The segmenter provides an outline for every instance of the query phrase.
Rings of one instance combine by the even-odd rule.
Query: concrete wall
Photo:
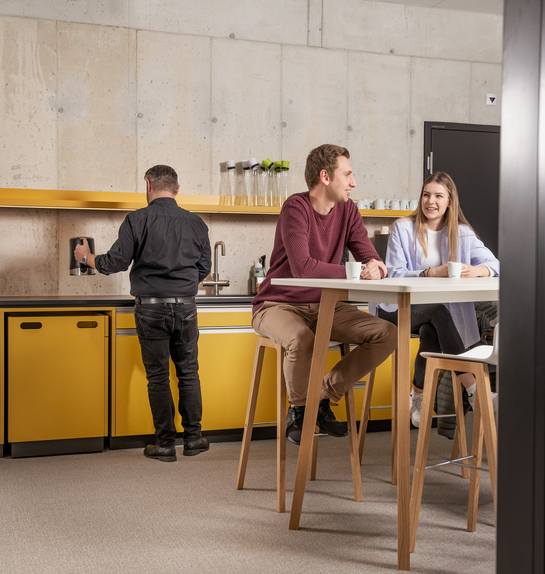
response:
[[[500,106],[485,106],[486,92],[501,93],[502,17],[357,0],[277,0],[272,13],[266,0],[156,0],[107,0],[76,2],[65,0],[0,0],[0,187],[116,191],[144,191],[142,178],[147,167],[162,162],[176,167],[185,193],[218,194],[221,161],[253,157],[291,160],[292,191],[304,191],[303,166],[309,150],[325,141],[349,147],[357,184],[354,198],[416,198],[422,181],[424,120],[492,124],[500,124]],[[72,278],[68,275],[68,237],[80,234],[94,235],[99,253],[109,249],[124,214],[0,208],[0,294],[129,293],[127,276]],[[221,239],[227,243],[227,256],[222,259],[222,275],[231,279],[233,286],[223,292],[246,292],[249,267],[258,256],[271,251],[276,216],[205,216],[213,242]],[[367,222],[372,232],[384,222],[376,219]]]

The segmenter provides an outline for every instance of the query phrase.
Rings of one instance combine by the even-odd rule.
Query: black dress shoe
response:
[[[302,430],[297,428],[293,428],[288,432],[287,433],[287,440],[292,443],[298,446],[300,445]]]
[[[194,456],[206,451],[209,450],[209,442],[207,438],[202,437],[196,440],[184,442],[183,456]]]
[[[177,460],[175,446],[167,447],[163,447],[156,445],[147,445],[144,450],[144,454],[146,457],[156,459],[163,462],[173,462]]]
[[[347,425],[337,420],[330,407],[330,403],[329,399],[321,399],[319,405],[317,419],[317,424],[321,432],[336,437],[343,437],[348,434]]]
[[[305,405],[301,406],[291,406],[289,407],[286,419],[286,434],[288,441],[299,446],[301,438],[301,432],[303,425],[305,409]]]

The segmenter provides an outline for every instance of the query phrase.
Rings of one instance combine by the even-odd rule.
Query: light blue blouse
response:
[[[389,238],[386,261],[389,277],[418,277],[423,270],[421,263],[424,256],[422,248],[419,241],[414,242],[415,224],[412,220],[400,220],[395,223]],[[491,271],[491,275],[499,275],[499,261],[467,225],[459,225],[458,261],[475,266],[487,266]],[[466,348],[478,342],[480,337],[473,303],[445,303],[451,313],[455,324]],[[448,263],[448,237],[444,232],[441,243],[441,264]],[[389,313],[397,310],[397,305],[391,304],[379,304],[381,308]]]

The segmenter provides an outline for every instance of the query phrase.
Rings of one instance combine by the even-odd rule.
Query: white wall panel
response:
[[[58,291],[58,267],[57,212],[52,210],[0,208],[0,295],[56,295]]]
[[[116,26],[128,26],[128,8],[129,0],[0,0],[0,14],[61,21]]]
[[[277,160],[281,150],[280,101],[281,88],[280,61],[281,47],[274,44],[243,42],[215,38],[212,42],[212,98],[211,115],[218,120],[212,126],[212,194],[219,194],[220,164],[231,158],[238,163],[242,160],[255,158],[260,162],[268,156],[273,160]]]
[[[154,32],[138,32],[138,96],[137,113],[142,115],[137,119],[138,131],[138,171],[137,190],[145,190],[143,179],[146,170],[156,164],[169,164],[178,172],[181,193],[197,194],[211,194],[211,166],[210,63],[211,39]]]
[[[390,198],[408,198],[410,154],[409,116],[410,112],[410,58],[387,55],[376,55],[351,52],[349,55],[348,122],[352,129],[348,137],[348,145],[351,155],[351,162],[358,187],[354,190],[353,197],[361,199]]]
[[[59,185],[61,189],[101,191],[136,191],[136,137],[135,78],[136,32],[132,30],[79,24],[58,23],[58,57],[59,79],[58,106],[64,110],[59,116]]]
[[[130,27],[141,29],[163,31],[204,36],[229,38],[232,33],[236,39],[307,45],[307,26],[308,0],[276,0],[272,3],[267,0],[238,0],[234,2],[225,2],[225,0],[169,0],[131,0],[130,5]],[[253,59],[254,66],[258,67],[264,64],[257,59]]]
[[[57,189],[56,68],[56,23],[37,20],[3,17],[0,22],[0,187]]]
[[[501,99],[502,77],[502,66],[498,64],[485,64],[473,63],[471,66],[471,89],[470,112],[470,123],[476,123],[490,125],[500,125],[501,117]],[[497,98],[495,106],[486,105],[486,94],[490,93],[496,94]]]
[[[426,26],[423,30],[422,46],[423,50],[422,55],[427,57],[490,63],[501,63],[502,59],[503,34],[502,17],[488,14],[484,14],[435,9],[429,10],[416,7],[407,7],[407,17],[416,20],[422,19],[427,12]]]
[[[469,123],[470,117],[471,63],[414,58],[411,67],[411,107],[410,126],[415,132],[411,140],[410,181],[409,194],[411,198],[417,198],[420,191],[423,179],[423,144],[424,122],[429,121]]]
[[[306,159],[310,151],[321,144],[328,143],[346,146],[348,141],[347,120],[347,90],[348,86],[347,69],[347,52],[287,46],[283,48],[282,71],[282,121],[286,123],[286,127],[282,128],[282,159],[290,161],[291,183],[292,193],[307,190],[304,174]]]
[[[322,45],[322,36],[323,14],[323,0],[309,0],[308,17],[308,46],[321,47]]]
[[[489,15],[374,2],[323,0],[324,6],[323,46],[328,47],[380,53],[393,53],[403,55],[496,63],[500,63],[502,55],[502,17]]]

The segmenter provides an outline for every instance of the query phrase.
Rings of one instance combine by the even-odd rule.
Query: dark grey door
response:
[[[458,189],[462,210],[472,226],[488,248],[497,256],[498,252],[499,171],[500,153],[500,126],[493,126],[432,122],[425,122],[425,155],[424,178],[434,171],[444,171],[450,174]]]

